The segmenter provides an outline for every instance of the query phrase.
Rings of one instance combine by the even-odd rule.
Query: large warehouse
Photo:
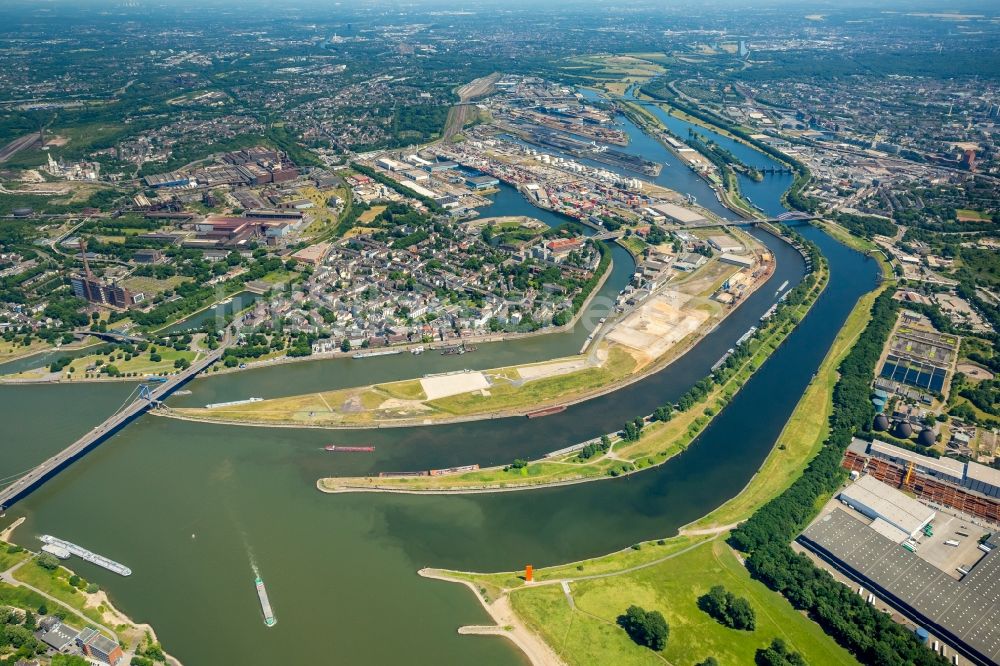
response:
[[[874,520],[871,527],[897,543],[901,543],[909,538],[914,537],[935,518],[936,513],[926,506],[871,476],[865,475],[841,492],[839,496],[840,500],[852,508]]]
[[[960,581],[872,529],[862,521],[838,508],[822,516],[799,536],[799,542],[955,647],[975,663],[984,665],[1000,663],[1000,545],[990,549],[988,544],[980,550],[990,550]]]

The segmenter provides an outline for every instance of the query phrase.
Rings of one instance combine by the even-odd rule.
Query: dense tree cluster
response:
[[[709,592],[699,598],[698,603],[699,608],[727,627],[743,630],[752,631],[756,628],[756,619],[754,610],[746,598],[738,597],[720,585],[712,587]]]
[[[632,605],[627,608],[626,612],[617,618],[617,623],[630,637],[636,643],[656,651],[662,651],[666,646],[669,633],[669,627],[663,615],[657,610],[647,611],[638,606]]]
[[[840,212],[833,217],[838,223],[848,229],[853,234],[857,236],[871,239],[874,235],[893,236],[897,233],[897,225],[890,220],[879,217]]]
[[[789,649],[783,640],[776,637],[768,647],[757,649],[755,656],[755,663],[759,666],[806,666],[807,662],[800,654]]]
[[[582,460],[586,460],[597,455],[601,455],[605,453],[610,449],[611,443],[610,438],[606,435],[602,435],[599,441],[585,445],[579,452],[578,457]]]

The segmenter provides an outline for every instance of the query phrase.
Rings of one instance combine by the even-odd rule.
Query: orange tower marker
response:
[[[528,564],[525,568],[525,582],[532,582],[533,578],[533,569],[532,565]]]

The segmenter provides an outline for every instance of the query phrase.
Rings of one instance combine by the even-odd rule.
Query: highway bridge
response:
[[[151,407],[157,404],[199,373],[208,368],[222,357],[228,344],[224,344],[195,362],[180,374],[167,378],[162,378],[157,386],[150,383],[143,384],[132,394],[139,394],[106,420],[61,451],[25,473],[0,492],[0,512],[27,495],[70,464],[126,426]]]

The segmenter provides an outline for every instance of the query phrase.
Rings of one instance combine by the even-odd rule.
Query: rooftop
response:
[[[937,633],[975,653],[981,661],[996,663],[1000,657],[1000,557],[995,550],[981,559],[960,582],[943,571],[879,533],[841,509],[836,508],[805,530],[800,539],[806,545],[846,566],[854,577],[877,589],[880,595],[887,597]]]
[[[956,479],[960,480],[964,477],[965,464],[950,458],[936,458],[925,456],[915,452],[877,440],[873,440],[870,446],[871,453],[906,461],[914,463],[926,469],[947,475]]]
[[[864,506],[875,512],[887,522],[904,531],[909,536],[916,532],[934,518],[935,512],[919,502],[869,475],[865,475],[840,493],[840,498],[854,505]]]

